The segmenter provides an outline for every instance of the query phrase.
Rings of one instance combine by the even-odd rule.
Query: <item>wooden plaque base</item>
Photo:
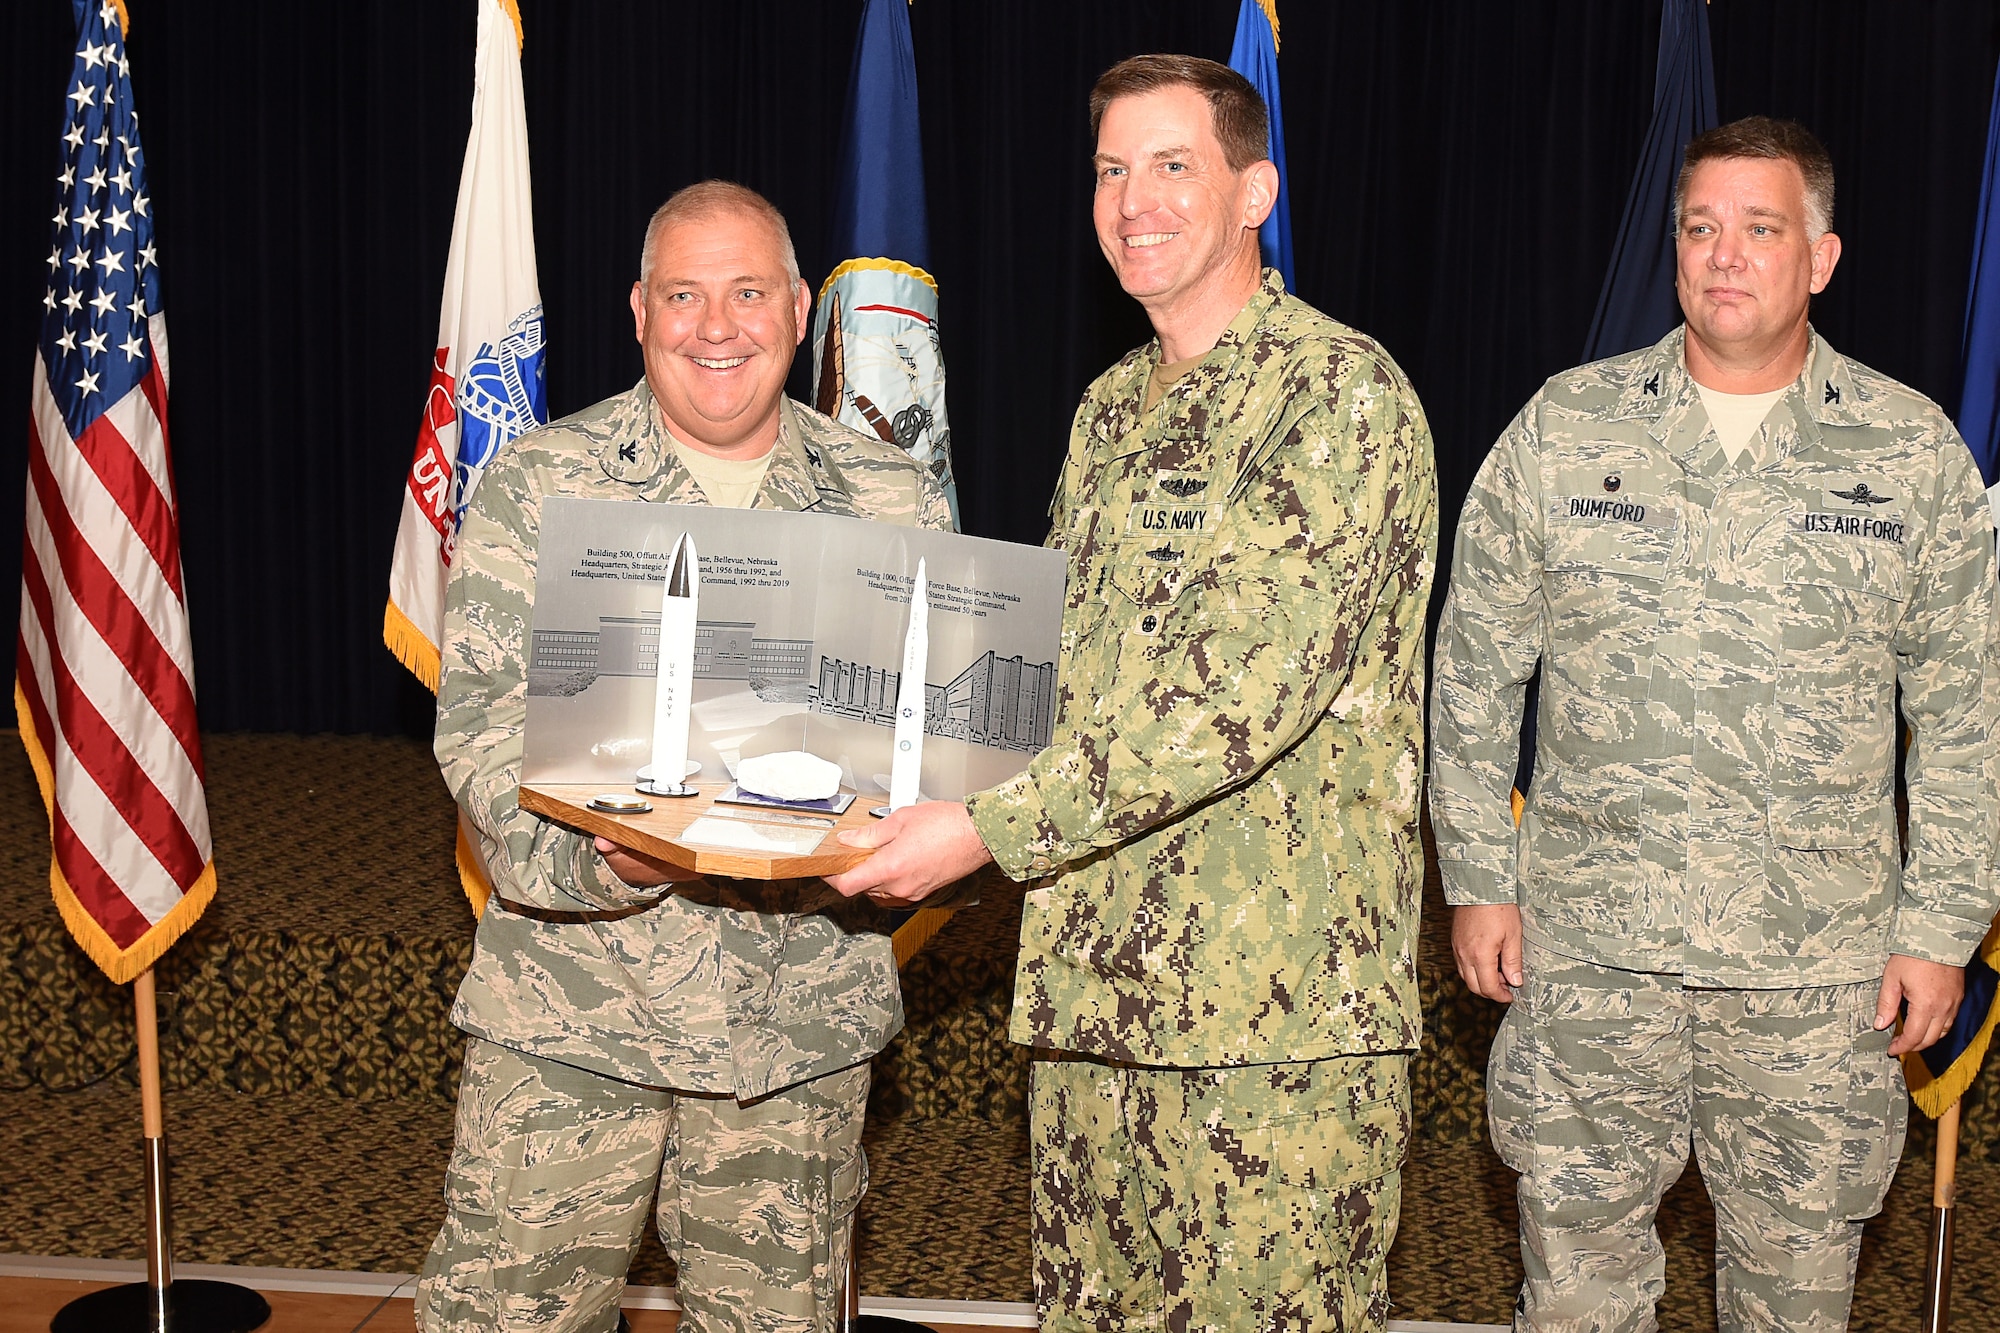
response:
[[[887,802],[861,796],[839,817],[809,811],[791,812],[744,806],[716,806],[715,799],[730,783],[699,783],[697,796],[677,798],[646,796],[653,809],[643,814],[614,814],[591,808],[588,803],[599,794],[633,795],[632,789],[582,784],[522,785],[519,790],[520,808],[580,830],[599,835],[644,854],[705,874],[764,880],[822,877],[848,870],[871,855],[871,850],[844,846],[836,837],[841,831],[874,825],[868,811]],[[824,833],[816,847],[806,855],[682,840],[692,825],[705,818],[707,830],[750,837]]]

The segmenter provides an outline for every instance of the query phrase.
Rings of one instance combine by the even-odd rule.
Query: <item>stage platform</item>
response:
[[[220,892],[215,907],[162,963],[163,1057],[181,1261],[277,1268],[405,1273],[415,1270],[435,1229],[462,1040],[444,1020],[470,951],[472,922],[452,868],[453,810],[422,743],[366,738],[217,735],[206,740]],[[867,1140],[876,1184],[863,1208],[862,1288],[872,1298],[1022,1302],[1029,1299],[1025,1052],[1004,1040],[1020,898],[1003,890],[957,916],[904,973],[909,1028],[878,1060]],[[47,827],[17,742],[0,741],[0,1144],[0,1254],[130,1259],[143,1254],[138,1206],[140,1168],[130,1003],[70,945],[47,895]],[[1391,1275],[1399,1319],[1506,1323],[1519,1274],[1511,1177],[1486,1146],[1480,1080],[1497,1008],[1468,995],[1456,980],[1432,883],[1420,966],[1427,1040],[1415,1068],[1418,1134]],[[1955,1330],[2000,1329],[2000,1195],[1989,1071],[1970,1099],[1963,1153]],[[1919,1125],[1886,1212],[1868,1231],[1854,1327],[1910,1326],[1921,1281],[1933,1138]],[[1662,1215],[1671,1272],[1665,1327],[1710,1329],[1712,1214],[1691,1170]],[[639,1286],[670,1286],[672,1269],[650,1237],[632,1276]]]

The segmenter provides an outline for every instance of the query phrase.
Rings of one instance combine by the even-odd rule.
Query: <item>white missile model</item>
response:
[[[894,741],[888,810],[898,810],[918,802],[924,732],[926,696],[925,682],[928,654],[928,589],[925,562],[920,558],[912,593],[894,721]]]
[[[673,550],[664,582],[653,729],[652,762],[639,772],[638,790],[664,797],[693,796],[697,790],[682,780],[686,776],[698,610],[699,564],[693,536],[683,533]]]

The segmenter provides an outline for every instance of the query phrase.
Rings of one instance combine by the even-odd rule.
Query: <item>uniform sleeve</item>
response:
[[[956,531],[953,520],[949,501],[942,487],[930,473],[928,469],[923,469],[919,477],[919,496],[915,523],[917,527],[948,532]]]
[[[1955,965],[1964,965],[1978,946],[1997,908],[1994,866],[2000,807],[1994,751],[2000,684],[1996,679],[1995,569],[1992,514],[1969,452],[1953,431],[1943,450],[1943,474],[1909,604],[1895,643],[1904,714],[1912,735],[1906,763],[1909,821],[1905,870],[1889,947],[1895,953]]]
[[[446,595],[435,751],[448,788],[478,831],[481,852],[496,891],[507,900],[567,910],[621,907],[652,901],[662,890],[626,886],[595,851],[593,838],[519,809],[518,801],[527,695],[525,666],[538,534],[539,498],[531,494],[521,467],[504,458],[483,480],[461,530]]]
[[[1496,444],[1478,472],[1461,514],[1447,596],[1433,647],[1432,758],[1429,804],[1446,900],[1452,905],[1503,904],[1516,902],[1515,828],[1511,806],[1526,690],[1540,656],[1543,636],[1542,535],[1535,421],[1539,399],[1529,403]]]
[[[1218,555],[1212,578],[1196,581],[1164,609],[1161,632],[1150,638],[1125,630],[1110,679],[1077,681],[1069,726],[1021,774],[968,800],[975,826],[1002,870],[1019,880],[1122,843],[1250,780],[1316,724],[1352,673],[1352,651],[1385,599],[1428,584],[1435,539],[1435,486],[1428,425],[1408,384],[1373,357],[1352,357],[1319,382],[1310,408],[1285,414],[1226,503],[1221,523],[1229,558]],[[1126,613],[1102,632],[1116,634],[1140,615]],[[1069,502],[1058,494],[1059,518]]]

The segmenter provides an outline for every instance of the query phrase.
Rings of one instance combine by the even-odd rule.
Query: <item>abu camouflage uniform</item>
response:
[[[554,496],[704,504],[643,381],[628,392],[513,442],[487,471],[462,526],[447,596],[436,750],[447,783],[475,827],[494,888],[452,1019],[472,1036],[447,1192],[449,1218],[426,1265],[417,1308],[425,1328],[612,1329],[624,1273],[665,1155],[660,1229],[679,1265],[684,1328],[825,1329],[832,1319],[846,1223],[864,1187],[859,1144],[868,1062],[902,1026],[900,995],[884,917],[813,879],[766,883],[713,878],[661,888],[632,888],[612,874],[589,836],[520,810],[517,803],[526,703],[526,664],[542,500]],[[753,507],[814,511],[945,530],[951,522],[942,491],[908,455],[785,400],[778,443]]]
[[[1131,353],[1086,391],[1052,509],[1051,543],[1070,557],[1055,740],[1021,775],[967,800],[977,830],[1006,874],[1042,881],[1027,894],[1011,1034],[1016,1041],[1075,1054],[1034,1065],[1036,1283],[1047,1329],[1167,1322],[1165,1327],[1379,1325],[1387,1310],[1381,1265],[1394,1234],[1399,1169],[1408,1135],[1407,1059],[1421,1032],[1414,962],[1422,863],[1418,829],[1425,615],[1435,552],[1435,487],[1430,431],[1408,381],[1376,344],[1295,299],[1270,271],[1205,360],[1143,410],[1158,343]]]
[[[1651,1224],[1660,1196],[1683,1167],[1690,1135],[1717,1206],[1722,1327],[1840,1328],[1845,1319],[1861,1220],[1876,1211],[1901,1149],[1902,1077],[1871,1017],[1889,954],[1963,965],[1994,912],[1994,549],[1990,512],[1969,453],[1937,406],[1813,339],[1804,371],[1733,462],[1709,425],[1677,331],[1653,347],[1553,378],[1494,446],[1467,499],[1436,648],[1431,809],[1449,902],[1520,905],[1529,974],[1493,1047],[1488,1089],[1496,1147],[1521,1176],[1526,1328],[1649,1328],[1663,1268]],[[1535,774],[1518,831],[1508,813],[1525,683],[1542,667]],[[1899,859],[1895,787],[1898,689],[1909,728],[1907,860]]]

